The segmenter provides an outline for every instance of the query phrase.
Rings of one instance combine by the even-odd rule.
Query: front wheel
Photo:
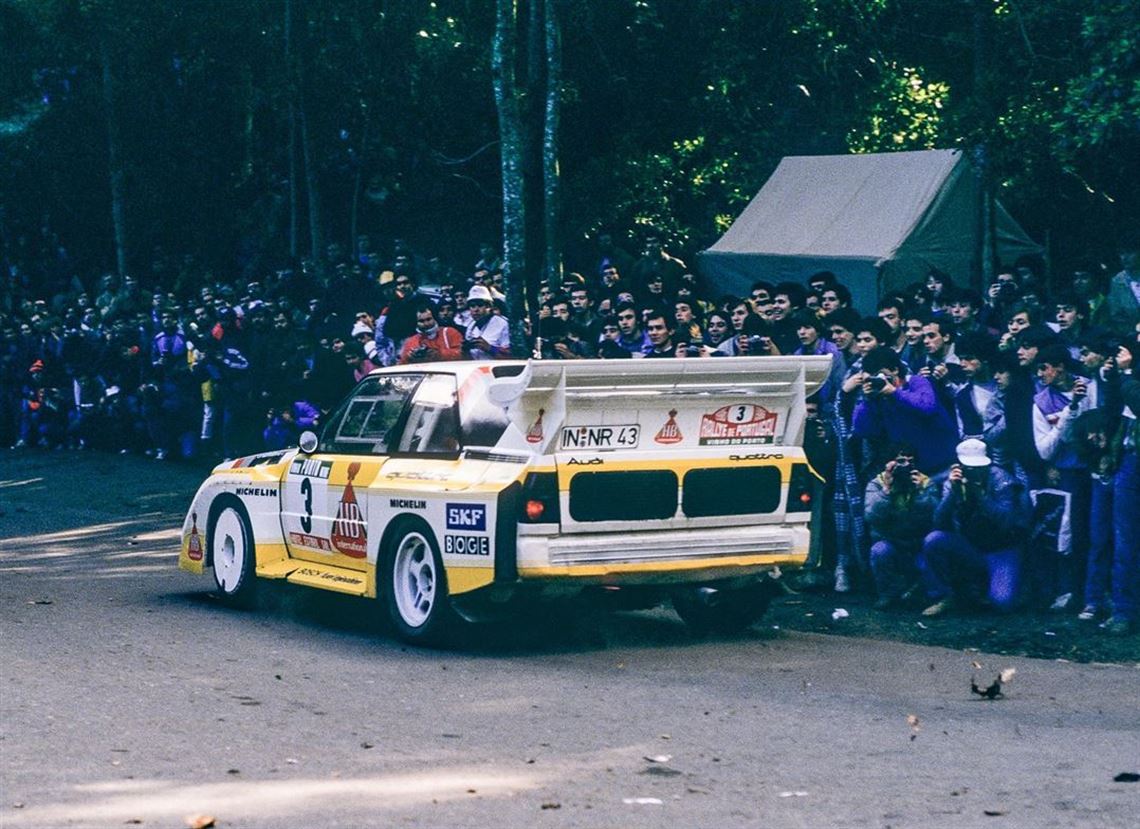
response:
[[[390,538],[384,559],[384,591],[390,617],[401,639],[415,645],[442,644],[456,621],[451,607],[443,565],[433,534],[425,525],[410,521],[397,528]]]
[[[255,567],[255,551],[252,531],[244,509],[236,499],[219,499],[211,513],[208,531],[207,545],[209,550],[214,578],[219,594],[224,602],[236,606],[248,607],[253,603],[256,584]]]
[[[672,595],[673,607],[682,620],[696,633],[733,633],[742,630],[760,619],[769,607],[774,593],[765,581],[759,585],[737,589],[717,589],[709,587],[686,587],[675,590]]]

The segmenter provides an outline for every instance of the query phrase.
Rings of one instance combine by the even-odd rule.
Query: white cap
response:
[[[356,322],[352,329],[351,336],[354,338],[362,334],[372,334],[373,330],[370,326],[363,322]]]
[[[960,442],[955,449],[959,461],[963,466],[972,467],[985,467],[990,465],[992,461],[988,458],[986,445],[982,440],[975,438],[970,438]]]
[[[482,285],[474,285],[469,291],[467,295],[467,302],[474,300],[492,303],[492,295],[488,288]]]

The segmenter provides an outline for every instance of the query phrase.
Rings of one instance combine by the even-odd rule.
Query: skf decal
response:
[[[319,578],[325,581],[344,584],[354,585],[358,585],[362,584],[362,579],[354,576],[347,576],[336,573],[330,573],[325,571],[312,568],[302,568],[297,571],[299,575],[301,575]]]
[[[531,443],[540,443],[544,440],[543,429],[543,418],[545,411],[540,408],[536,420],[528,430],[526,434],[526,440]]]
[[[446,508],[446,529],[451,530],[460,530],[486,532],[486,506],[481,504],[467,504],[447,503]]]
[[[192,527],[188,543],[187,552],[188,559],[195,561],[200,561],[203,557],[203,551],[201,539],[196,523],[196,511],[192,515]]]
[[[447,534],[444,539],[444,554],[490,556],[490,538],[485,535],[455,535]]]
[[[661,444],[674,444],[683,441],[683,436],[675,419],[677,412],[676,410],[670,410],[668,414],[668,420],[657,433],[654,438],[655,442]]]
[[[367,533],[361,510],[356,498],[352,482],[360,470],[360,463],[354,462],[349,465],[347,471],[347,481],[332,528],[331,539],[332,546],[341,553],[352,558],[365,558],[367,551]]]
[[[290,467],[290,474],[299,475],[327,480],[329,476],[332,466],[332,461],[311,459],[297,458],[292,463]]]
[[[714,412],[702,416],[699,433],[699,445],[732,445],[773,443],[777,424],[777,414],[755,404],[735,404],[722,407]]]
[[[397,509],[404,509],[421,510],[426,509],[427,502],[423,500],[396,498],[391,498],[389,504],[390,508]]]

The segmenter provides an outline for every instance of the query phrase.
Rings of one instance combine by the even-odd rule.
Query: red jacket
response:
[[[429,337],[417,331],[406,339],[402,348],[398,362],[404,364],[415,362],[424,362],[458,360],[463,359],[462,345],[463,337],[457,330],[446,326],[439,326],[434,336]],[[422,346],[430,352],[426,357],[412,358],[413,353]]]

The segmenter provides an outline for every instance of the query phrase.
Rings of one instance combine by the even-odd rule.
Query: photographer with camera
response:
[[[879,346],[863,357],[862,370],[866,378],[862,385],[863,398],[856,404],[852,420],[852,431],[855,436],[865,438],[880,449],[875,456],[885,457],[880,448],[890,443],[904,443],[916,447],[916,467],[925,474],[934,477],[942,473],[952,461],[958,436],[956,426],[951,416],[938,402],[930,380],[919,375],[907,376],[899,355],[888,346]]]
[[[416,331],[405,340],[399,359],[400,364],[458,360],[463,359],[463,339],[454,328],[439,325],[435,316],[435,307],[427,299],[422,299],[417,307],[416,314]]]
[[[874,606],[880,610],[898,604],[909,587],[917,582],[918,574],[916,560],[925,538],[933,528],[934,509],[939,500],[940,488],[914,466],[916,454],[914,447],[903,444],[891,446],[891,458],[882,471],[868,483],[865,496],[866,519],[871,537],[870,563],[878,598]]]
[[[469,290],[467,298],[467,306],[472,318],[466,329],[463,348],[468,358],[474,360],[498,359],[511,357],[509,324],[506,318],[495,313],[492,294],[486,286],[476,284]]]
[[[984,589],[990,603],[999,610],[1011,610],[1017,598],[1021,577],[1023,542],[1028,537],[1032,516],[1032,510],[1025,486],[1010,474],[990,461],[983,441],[971,438],[960,442],[955,449],[958,462],[952,465],[934,514],[934,530],[925,538],[918,561],[924,587],[932,603],[923,612],[923,616],[938,616],[952,608],[958,599],[980,588]]]

